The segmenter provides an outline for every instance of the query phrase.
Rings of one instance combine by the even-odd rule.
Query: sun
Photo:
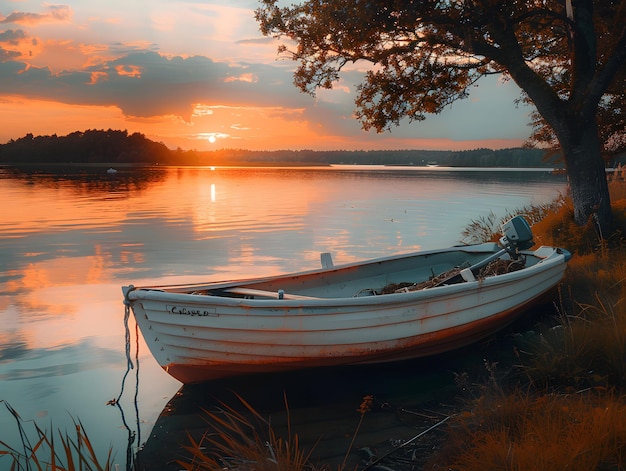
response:
[[[210,135],[208,138],[208,140],[211,144],[215,143],[217,139],[214,135]]]

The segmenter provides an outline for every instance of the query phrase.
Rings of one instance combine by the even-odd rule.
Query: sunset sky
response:
[[[469,98],[455,104],[449,109],[420,123],[404,123],[390,133],[365,132],[354,118],[354,86],[359,82],[363,70],[353,66],[332,91],[320,92],[315,99],[298,91],[291,83],[295,62],[278,59],[276,41],[262,36],[254,19],[257,0],[70,0],[60,4],[27,0],[0,0],[0,144],[30,133],[37,135],[65,134],[90,129],[127,129],[175,148],[206,150],[226,148],[255,149],[471,149],[479,147],[501,148],[519,146],[530,133],[528,107],[517,107],[514,101],[520,93],[514,84],[501,84],[496,77],[485,79]]]

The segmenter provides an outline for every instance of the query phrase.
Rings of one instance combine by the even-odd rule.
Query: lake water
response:
[[[121,286],[226,279],[317,268],[320,252],[331,252],[336,265],[390,254],[455,245],[469,222],[494,212],[498,217],[523,206],[548,202],[566,190],[565,178],[545,171],[483,171],[463,169],[339,166],[318,168],[191,168],[123,169],[108,175],[104,169],[29,172],[0,169],[0,392],[0,399],[14,408],[28,425],[32,420],[45,429],[72,429],[73,419],[81,421],[102,458],[112,446],[118,463],[123,467],[130,430],[140,434],[134,446],[145,441],[168,400],[175,396],[181,385],[158,367],[140,338],[137,346],[131,322],[131,358],[138,354],[140,373],[129,374],[120,408],[106,404],[119,395],[127,365]],[[0,402],[0,441],[20,444],[14,419]],[[8,469],[9,459],[0,457],[0,469]],[[341,377],[334,377],[334,386],[341,389]]]

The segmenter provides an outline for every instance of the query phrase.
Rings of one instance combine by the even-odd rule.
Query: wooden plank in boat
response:
[[[260,296],[273,298],[277,299],[279,297],[278,292],[238,287],[233,287],[235,288],[230,288],[224,291],[228,293],[239,294],[249,296]],[[284,293],[283,297],[284,299],[303,300],[309,300],[320,299],[322,298],[306,296]]]

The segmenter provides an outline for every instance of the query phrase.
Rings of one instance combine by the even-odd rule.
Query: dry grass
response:
[[[536,396],[518,391],[512,394],[486,398],[477,401],[472,411],[457,417],[451,426],[447,444],[439,455],[433,459],[426,469],[453,469],[459,471],[498,470],[522,470],[526,471],[569,470],[579,471],[622,469],[626,466],[626,402],[621,398],[608,395],[601,397],[580,394],[565,396],[552,395]]]
[[[565,247],[576,255],[594,254],[598,249],[617,248],[624,245],[624,239],[626,235],[626,182],[618,179],[609,178],[609,191],[611,196],[614,224],[610,234],[599,234],[594,219],[590,218],[587,224],[579,227],[573,220],[573,204],[571,198],[562,198],[561,203],[555,210],[549,211],[533,227],[536,243],[543,245],[555,245]]]
[[[208,429],[198,441],[189,436],[190,444],[184,447],[191,457],[187,460],[176,461],[184,470],[194,470],[223,471],[229,469],[240,471],[314,471],[321,470],[328,471],[329,467],[325,465],[315,466],[311,460],[312,449],[306,452],[301,449],[297,433],[292,433],[289,416],[287,422],[287,438],[277,436],[270,422],[265,419],[247,402],[241,396],[235,395],[243,406],[242,412],[225,404],[217,411],[204,411]],[[360,417],[343,462],[338,468],[343,471],[365,416],[371,409],[373,397],[369,395],[364,397],[358,410]],[[284,404],[289,415],[289,409],[286,396]]]
[[[598,297],[595,304],[578,305],[576,315],[561,315],[559,324],[552,326],[540,323],[535,331],[525,333],[517,338],[518,357],[520,361],[519,369],[523,371],[530,383],[539,390],[550,390],[574,391],[588,388],[605,389],[622,388],[626,387],[626,310],[623,302],[611,303]]]
[[[626,199],[616,199],[613,208],[615,228],[610,241],[600,241],[591,226],[572,228],[573,223],[566,206],[564,211],[554,212],[532,228],[539,238],[571,250],[576,254],[569,263],[561,293],[560,312],[555,325],[546,323],[537,327],[535,335],[527,334],[521,339],[519,353],[523,369],[532,383],[540,387],[581,389],[586,387],[625,388],[626,383],[626,243],[623,236],[626,218]],[[626,194],[624,182],[614,181],[610,183],[612,198],[618,198]]]

